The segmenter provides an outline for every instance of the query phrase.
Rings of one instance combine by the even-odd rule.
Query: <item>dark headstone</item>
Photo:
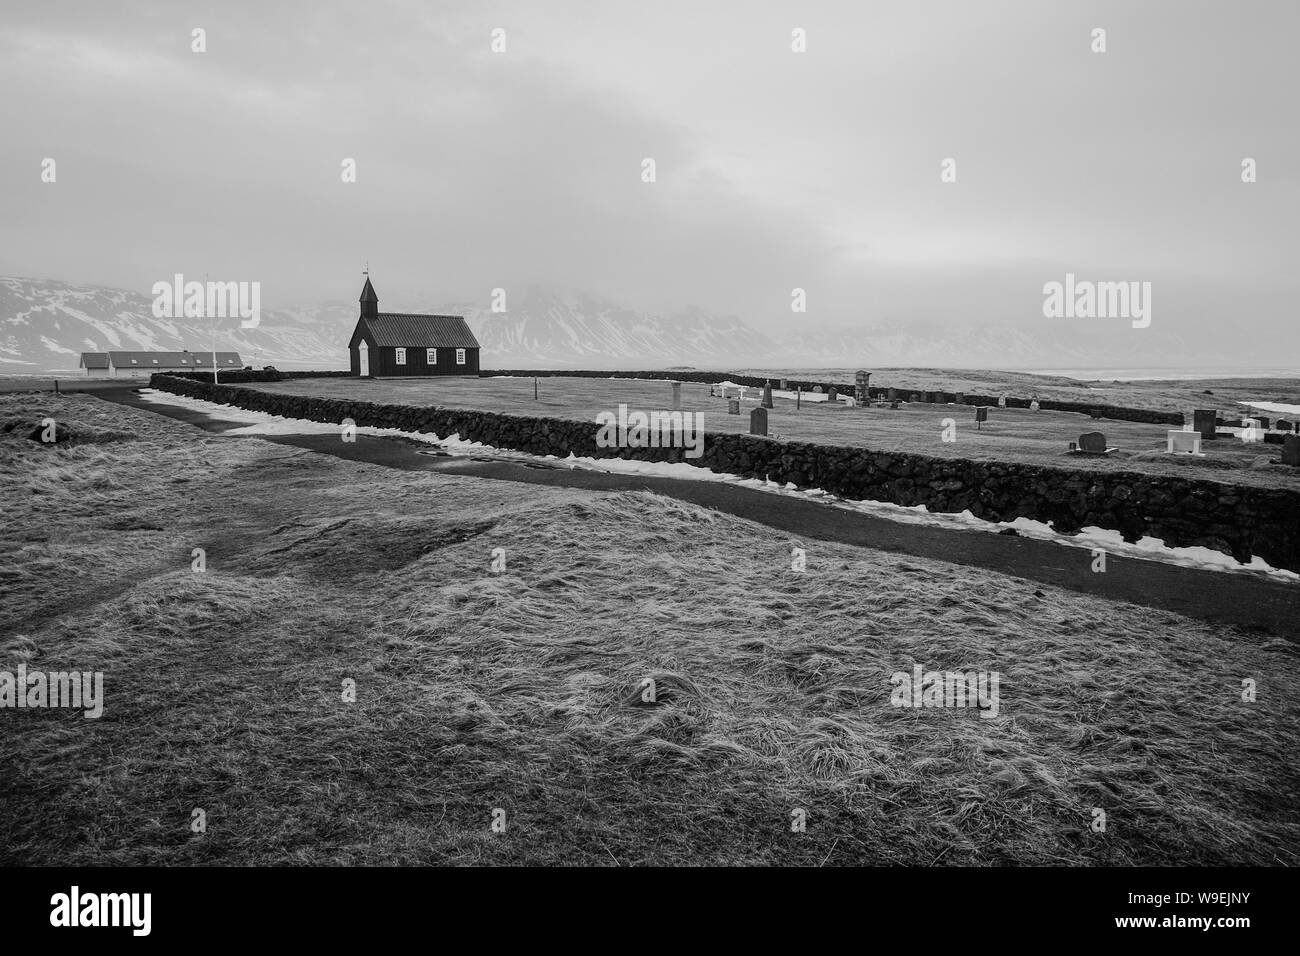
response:
[[[1107,448],[1104,434],[1100,432],[1088,432],[1080,435],[1078,443],[1079,450],[1086,453],[1105,453]]]
[[[1282,463],[1288,465],[1300,467],[1300,435],[1292,435],[1284,436],[1282,456]]]
[[[1259,423],[1259,427],[1264,430],[1269,430],[1270,418],[1266,416],[1256,416]]]
[[[898,397],[898,390],[894,387],[890,387],[887,392],[887,400],[892,402],[897,401]]]
[[[1293,429],[1292,423],[1284,419],[1279,419],[1275,424],[1275,428],[1280,431],[1287,432]]]
[[[1284,444],[1284,440],[1287,436],[1278,432],[1267,432],[1263,434],[1263,439],[1265,443],[1282,445]]]
[[[765,409],[771,409],[775,406],[773,404],[772,389],[769,381],[765,386],[762,394],[761,407]]]
[[[728,405],[728,414],[735,415],[740,415],[740,404],[739,400],[731,399]]]
[[[976,408],[976,423],[988,421],[988,408],[982,406]]]
[[[836,388],[833,386],[829,388],[827,393],[829,402],[836,402],[838,399],[838,393]]]
[[[780,379],[780,388],[783,392],[789,390],[788,380],[784,379]]]
[[[1198,409],[1193,412],[1193,430],[1199,432],[1203,440],[1212,440],[1216,438],[1217,416],[1217,410]]]
[[[858,370],[855,376],[855,397],[858,403],[865,405],[870,401],[870,396],[869,383],[870,373],[864,370]]]
[[[750,434],[766,436],[768,432],[768,421],[767,408],[759,407],[751,410],[750,423]]]

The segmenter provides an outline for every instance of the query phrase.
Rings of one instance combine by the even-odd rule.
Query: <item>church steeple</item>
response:
[[[366,281],[360,297],[361,313],[361,318],[373,318],[377,316],[378,297],[367,273]]]

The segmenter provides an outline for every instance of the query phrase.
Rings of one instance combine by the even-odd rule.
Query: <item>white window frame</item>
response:
[[[437,364],[437,348],[426,348],[426,365],[433,366]]]
[[[456,349],[456,365],[466,365],[466,351],[463,347]]]
[[[396,364],[404,366],[407,364],[406,359],[406,349],[402,347],[395,348],[395,358]]]

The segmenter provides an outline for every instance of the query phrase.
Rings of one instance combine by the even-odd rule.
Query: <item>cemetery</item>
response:
[[[1203,456],[1169,453],[1168,432],[1184,424],[1096,420],[1083,413],[1028,408],[1029,396],[1009,396],[1008,406],[925,402],[898,391],[871,386],[871,402],[849,408],[840,394],[833,403],[828,392],[781,389],[779,379],[772,383],[766,433],[786,440],[957,459],[1060,466],[1076,470],[1128,470],[1154,475],[1191,475],[1252,486],[1300,489],[1300,473],[1269,462],[1281,460],[1282,446],[1268,443],[1269,434],[1280,441],[1283,433],[1273,430],[1259,443],[1241,442],[1234,429],[1215,425],[1216,433],[1233,440],[1204,441]],[[749,434],[751,409],[764,404],[765,384],[708,383],[677,379],[638,379],[554,376],[533,378],[498,377],[371,381],[343,378],[298,378],[281,382],[251,382],[246,386],[275,394],[476,411],[592,422],[598,412],[623,404],[644,409],[674,409],[674,383],[680,410],[704,414],[707,432]],[[1068,446],[1088,430],[1101,432],[1111,453],[1097,455],[1071,454]],[[942,435],[947,418],[956,423],[956,441],[943,442]],[[1190,424],[1194,408],[1183,416]]]
[[[766,410],[761,392],[747,400],[710,397],[708,385],[681,386],[681,407],[704,415],[704,453],[688,463],[720,472],[819,489],[848,498],[879,500],[945,512],[967,511],[992,522],[1024,517],[1047,522],[1066,534],[1090,525],[1118,530],[1130,541],[1150,534],[1173,546],[1204,546],[1246,561],[1256,554],[1276,567],[1300,570],[1300,470],[1281,461],[1231,470],[1204,468],[1218,458],[1167,454],[1168,431],[1134,423],[1107,423],[1108,432],[1087,435],[1085,445],[1104,450],[1101,455],[1069,455],[1063,437],[1071,432],[1078,438],[1083,416],[1009,409],[992,410],[979,430],[971,406],[899,405],[888,403],[850,409],[838,404],[802,406],[782,399]],[[287,417],[430,432],[541,455],[688,462],[680,448],[599,448],[594,420],[600,410],[621,403],[649,409],[672,401],[671,386],[665,382],[553,380],[533,399],[533,382],[510,379],[445,379],[436,383],[362,382],[339,379],[228,386],[159,375],[153,387]],[[963,422],[956,442],[941,441],[944,420]],[[1288,435],[1283,457],[1300,462],[1300,436]],[[1236,455],[1249,445],[1233,440],[1213,443]],[[1148,457],[1118,458],[1124,446],[1143,448]],[[1045,432],[1052,437],[1016,437],[1026,432]],[[740,407],[739,415],[725,412],[732,401]]]

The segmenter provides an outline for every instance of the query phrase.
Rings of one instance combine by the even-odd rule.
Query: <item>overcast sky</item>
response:
[[[366,259],[386,308],[488,300],[492,288],[542,281],[653,309],[692,305],[738,315],[757,326],[926,321],[1042,325],[1042,285],[1071,271],[1086,279],[1152,281],[1154,325],[1296,339],[1300,138],[1296,124],[1300,5],[1289,0],[1069,2],[619,2],[212,2],[6,3],[0,33],[0,272],[141,290],[173,274],[260,282],[266,309],[356,297]],[[791,288],[807,289],[808,314],[791,316]],[[1258,183],[1241,183],[1242,158],[1258,160]],[[940,182],[940,162],[956,159],[957,183]],[[57,160],[57,183],[41,183],[43,158]],[[792,29],[806,29],[807,53],[791,52]],[[340,181],[344,158],[357,160],[357,183]],[[206,29],[207,52],[191,53],[193,28]],[[1093,27],[1106,29],[1106,53],[1091,52]],[[643,158],[657,161],[657,183],[642,183]],[[505,29],[506,53],[492,53],[492,29]]]

